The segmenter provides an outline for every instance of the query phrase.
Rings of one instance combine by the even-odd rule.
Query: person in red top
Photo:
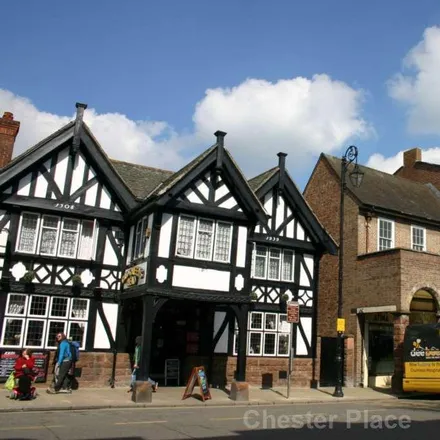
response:
[[[32,352],[28,349],[24,349],[21,354],[21,355],[16,361],[14,368],[14,376],[18,381],[18,383],[14,390],[16,393],[22,396],[31,396],[35,393],[35,389],[36,388],[32,387],[32,382],[36,379],[37,373],[35,366],[35,360],[32,356]]]

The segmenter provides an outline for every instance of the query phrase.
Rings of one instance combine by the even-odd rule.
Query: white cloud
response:
[[[388,173],[392,174],[400,168],[403,164],[403,153],[402,151],[393,156],[386,159],[382,154],[376,153],[371,156],[366,164],[366,166]]]
[[[300,77],[271,83],[265,80],[249,79],[232,89],[208,89],[204,98],[197,105],[193,119],[198,137],[206,142],[212,137],[212,133],[218,129],[229,132],[225,142],[237,158],[239,165],[248,162],[248,169],[262,170],[276,164],[276,152],[283,151],[289,154],[287,165],[291,168],[300,169],[308,160],[322,152],[333,152],[346,145],[351,137],[366,137],[372,133],[372,128],[360,117],[364,94],[361,90],[356,90],[342,82],[333,80],[326,75],[316,75],[309,79]]]
[[[328,75],[315,75],[310,79],[298,77],[272,83],[264,80],[249,79],[233,88],[208,89],[202,99],[196,104],[193,117],[194,125],[190,133],[184,135],[176,132],[166,121],[134,121],[119,113],[99,113],[92,108],[86,110],[84,118],[94,134],[107,153],[112,158],[172,169],[178,169],[196,154],[216,142],[213,133],[218,129],[228,132],[225,142],[240,166],[249,177],[277,164],[276,152],[283,151],[288,153],[287,164],[291,171],[299,173],[308,162],[322,152],[332,153],[347,145],[350,139],[358,137],[367,137],[373,133],[373,128],[361,117],[364,92],[352,88],[343,82],[332,80]],[[20,133],[17,139],[15,154],[20,153],[50,134],[74,118],[74,111],[70,117],[41,112],[29,100],[0,89],[0,111],[11,111],[21,123]]]
[[[373,154],[369,159],[366,165],[372,168],[392,174],[398,170],[403,164],[403,155],[404,151],[400,151],[394,156],[386,158],[380,154]],[[440,164],[440,147],[435,147],[424,150],[422,148],[422,161],[427,163]]]
[[[440,134],[440,101],[438,98],[440,94],[440,27],[430,27],[425,30],[423,40],[410,50],[404,60],[403,67],[409,70],[407,74],[398,73],[389,81],[388,86],[389,93],[391,97],[405,105],[408,110],[408,128],[412,133],[427,134]]]

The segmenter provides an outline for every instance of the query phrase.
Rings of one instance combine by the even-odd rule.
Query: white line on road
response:
[[[60,428],[65,426],[63,425],[57,425],[43,426],[37,425],[39,426],[18,426],[14,427],[0,428],[0,431],[19,430],[34,430],[52,428]]]
[[[154,421],[144,421],[126,422],[115,422],[114,425],[123,425],[140,424],[147,424],[162,423],[166,423],[169,421],[163,420],[158,420]]]

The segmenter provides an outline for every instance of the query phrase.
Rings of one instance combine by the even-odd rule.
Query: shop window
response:
[[[5,317],[0,342],[2,347],[31,348],[56,348],[55,339],[57,333],[65,333],[69,339],[80,342],[81,349],[85,349],[85,343],[89,310],[89,299],[38,295],[29,295],[10,293],[8,296]]]

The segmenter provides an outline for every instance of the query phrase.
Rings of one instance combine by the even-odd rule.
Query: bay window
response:
[[[55,336],[59,333],[65,333],[69,339],[80,342],[80,348],[85,349],[85,343],[90,299],[57,296],[51,297],[44,295],[29,295],[10,293],[8,297],[0,344],[3,347],[25,348],[56,348]]]
[[[176,241],[176,255],[181,257],[192,258],[203,260],[229,263],[232,240],[232,231],[233,227],[232,223],[221,221],[216,221],[209,219],[192,217],[194,216],[180,215]]]
[[[96,251],[97,229],[96,221],[88,220],[80,220],[49,215],[42,215],[31,213],[23,213],[21,217],[19,230],[17,240],[17,252],[36,254],[47,256],[57,256],[66,258],[93,259]]]
[[[294,277],[294,252],[290,250],[282,250],[278,248],[269,248],[265,246],[256,245],[253,252],[252,267],[251,273],[253,278],[292,282]]]

